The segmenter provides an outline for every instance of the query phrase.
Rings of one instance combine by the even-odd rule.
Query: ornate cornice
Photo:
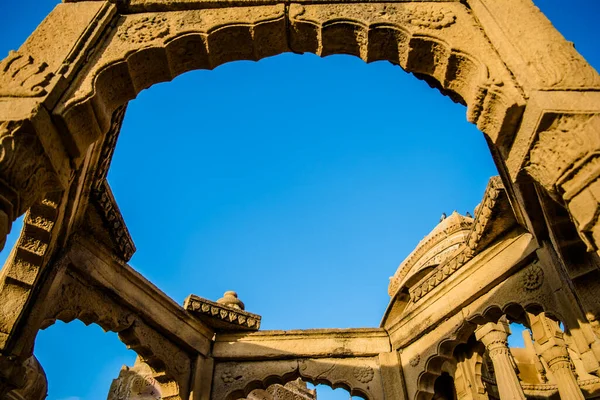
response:
[[[115,200],[109,185],[105,179],[100,186],[93,192],[95,202],[98,206],[101,216],[105,226],[110,232],[110,236],[116,247],[120,256],[125,261],[129,261],[135,252],[136,249],[127,227]]]
[[[119,256],[125,261],[129,261],[135,252],[135,245],[127,228],[126,224],[106,179],[116,144],[122,125],[126,110],[126,105],[117,109],[113,115],[111,124],[111,128],[107,134],[102,147],[91,191],[91,201],[96,204],[106,228],[110,232],[110,236],[116,247]]]
[[[260,328],[261,316],[236,308],[217,303],[200,297],[195,295],[189,295],[184,302],[184,308],[190,312],[212,328],[218,331],[256,331]]]
[[[465,217],[460,216],[447,226],[440,228],[440,225],[452,218],[452,216],[446,219],[419,243],[416,248],[401,264],[393,277],[390,278],[390,283],[388,289],[388,294],[393,297],[400,287],[401,283],[404,281],[408,274],[413,268],[426,254],[446,239],[458,232],[469,230],[473,227],[473,222]]]
[[[436,287],[474,257],[480,250],[479,246],[482,239],[493,219],[492,217],[497,206],[500,195],[504,190],[500,177],[496,176],[491,178],[485,192],[484,198],[477,210],[474,224],[465,242],[456,253],[456,254],[445,262],[441,264],[410,291],[410,295],[413,301],[417,301]]]

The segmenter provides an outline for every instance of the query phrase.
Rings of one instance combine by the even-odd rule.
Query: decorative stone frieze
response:
[[[487,232],[486,227],[493,220],[492,216],[498,213],[496,206],[501,195],[505,190],[498,176],[490,179],[482,201],[477,209],[474,223],[469,233],[464,242],[451,258],[446,259],[443,263],[437,266],[435,270],[430,273],[417,285],[410,290],[411,297],[413,301],[417,301],[435,288],[446,279],[458,270],[478,253],[478,247],[481,240]]]
[[[259,329],[261,320],[261,316],[244,311],[242,302],[242,307],[236,305],[237,303],[232,304],[222,299],[218,302],[214,302],[191,294],[184,302],[184,308],[215,329],[229,331],[255,331]],[[226,292],[225,300],[228,293],[233,297],[231,294],[236,292]],[[234,299],[238,299],[236,295]]]

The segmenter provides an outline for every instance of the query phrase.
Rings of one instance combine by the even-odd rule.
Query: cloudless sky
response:
[[[474,211],[491,176],[497,174],[482,134],[465,120],[465,109],[387,61],[367,64],[355,57],[284,54],[255,63],[244,61],[223,65],[212,71],[194,71],[140,93],[129,107],[108,178],[138,250],[130,264],[180,304],[190,292],[216,301],[227,290],[236,290],[249,311],[263,315],[262,329],[378,326],[389,299],[387,292],[388,279],[421,238],[436,225],[442,213]],[[86,327],[78,321],[68,324],[58,323],[39,334],[35,351],[49,378],[49,399],[90,400],[105,399],[111,382],[123,364],[133,365],[135,357],[112,333],[104,333],[96,324]],[[600,66],[598,15],[600,2],[592,0],[537,0],[538,5],[593,66]],[[0,1],[0,58],[19,46],[57,2],[48,0]],[[319,387],[319,400],[348,399],[347,392]],[[3,257],[17,237],[19,224],[15,224]]]

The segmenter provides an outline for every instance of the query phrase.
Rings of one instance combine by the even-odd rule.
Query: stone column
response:
[[[501,320],[497,324],[493,323],[488,323],[478,328],[475,333],[477,339],[481,341],[485,346],[493,363],[498,388],[501,399],[520,399],[525,400],[526,398],[515,370],[513,364],[507,342],[508,335],[510,334],[510,330],[506,321]]]
[[[543,312],[538,315],[528,314],[536,351],[547,364],[552,373],[557,385],[561,399],[569,400],[574,399],[583,400],[584,398],[572,369],[572,365],[564,339],[563,334],[557,322],[546,317]]]

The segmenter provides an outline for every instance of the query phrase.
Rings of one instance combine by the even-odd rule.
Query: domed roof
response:
[[[389,295],[393,297],[399,289],[407,283],[411,277],[418,275],[420,271],[428,270],[442,263],[454,253],[466,239],[474,221],[470,215],[464,216],[455,211],[450,216],[446,217],[444,213],[438,225],[427,235],[421,240],[411,254],[401,263],[393,277],[390,278],[390,284],[388,290]]]

